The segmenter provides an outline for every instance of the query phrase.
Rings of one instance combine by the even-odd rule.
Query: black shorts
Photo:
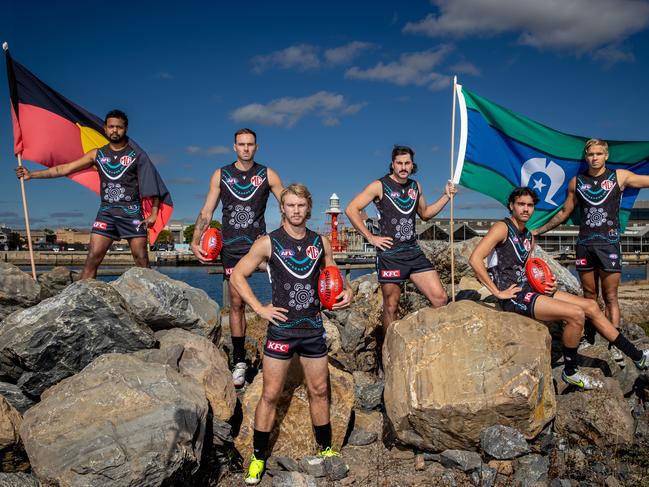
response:
[[[319,335],[303,336],[295,336],[291,333],[283,330],[279,326],[270,325],[268,328],[266,342],[264,348],[264,354],[272,358],[283,360],[288,360],[295,354],[308,358],[320,358],[326,356],[328,352],[326,341],[326,335],[324,327]]]
[[[417,244],[410,247],[404,248],[391,249],[377,253],[376,268],[379,283],[401,283],[407,280],[411,274],[435,270],[434,267],[426,257]]]
[[[535,302],[541,294],[537,292],[527,283],[522,286],[522,289],[514,299],[499,300],[499,304],[503,311],[511,312],[529,317],[534,319],[534,310]]]
[[[116,240],[127,239],[137,237],[147,237],[147,230],[146,226],[141,224],[143,217],[140,209],[131,213],[128,208],[123,209],[115,208],[107,211],[100,209],[96,217],[91,233],[95,233]]]
[[[597,269],[607,272],[617,273],[621,272],[622,256],[620,242],[614,244],[600,245],[589,245],[577,244],[576,249],[576,259],[575,264],[577,272],[585,272]]]
[[[240,244],[235,246],[223,246],[221,250],[221,257],[224,273],[224,279],[229,280],[231,274],[233,269],[242,257],[246,256],[252,245],[242,245]]]

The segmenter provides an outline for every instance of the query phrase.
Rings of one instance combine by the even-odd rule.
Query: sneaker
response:
[[[247,476],[245,479],[245,483],[248,485],[255,485],[259,483],[265,469],[265,460],[257,460],[253,453],[250,462]]]
[[[613,359],[617,362],[625,363],[624,362],[625,356],[617,347],[613,346],[611,346],[609,350],[611,354]]]
[[[568,384],[578,387],[582,389],[587,390],[598,389],[603,388],[603,383],[599,380],[590,376],[583,372],[578,370],[572,375],[567,375],[564,369],[562,373],[562,380]]]
[[[643,354],[640,360],[634,362],[637,368],[641,370],[646,370],[649,366],[649,349],[643,351]]]
[[[331,447],[327,447],[327,448],[319,452],[318,455],[320,457],[329,457],[340,456],[340,454],[332,449]]]
[[[245,379],[247,368],[247,364],[244,362],[238,362],[235,366],[232,372],[232,377],[235,388],[241,388],[245,383]]]

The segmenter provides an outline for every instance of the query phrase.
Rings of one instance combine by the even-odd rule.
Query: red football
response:
[[[204,258],[212,261],[216,259],[222,247],[222,238],[221,234],[219,230],[215,228],[210,228],[206,230],[201,239],[201,249],[206,252],[207,255]]]
[[[549,267],[545,261],[537,257],[527,259],[525,267],[526,275],[529,283],[538,293],[545,293],[546,286],[553,281],[554,277]]]
[[[336,302],[336,298],[343,290],[343,279],[338,268],[335,266],[327,266],[320,272],[318,283],[318,294],[320,301],[325,308],[331,310]]]

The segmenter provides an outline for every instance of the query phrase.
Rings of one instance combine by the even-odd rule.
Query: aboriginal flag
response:
[[[80,158],[88,151],[105,146],[108,142],[104,135],[102,120],[66,98],[45,84],[27,69],[10,57],[9,50],[5,50],[11,103],[15,154],[49,167],[67,163]],[[145,218],[151,214],[152,197],[158,197],[160,201],[158,215],[155,225],[149,230],[149,241],[154,243],[159,233],[170,219],[173,209],[173,205],[170,194],[155,167],[147,157],[148,164],[138,172],[140,194]],[[95,168],[89,168],[70,175],[69,178],[99,194],[99,177]],[[134,140],[129,139],[131,145],[139,149]]]

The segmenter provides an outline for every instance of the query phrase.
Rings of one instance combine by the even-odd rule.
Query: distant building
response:
[[[185,243],[184,235],[184,231],[189,225],[184,223],[180,220],[171,220],[165,228],[171,232],[174,238],[174,242],[180,244]]]

